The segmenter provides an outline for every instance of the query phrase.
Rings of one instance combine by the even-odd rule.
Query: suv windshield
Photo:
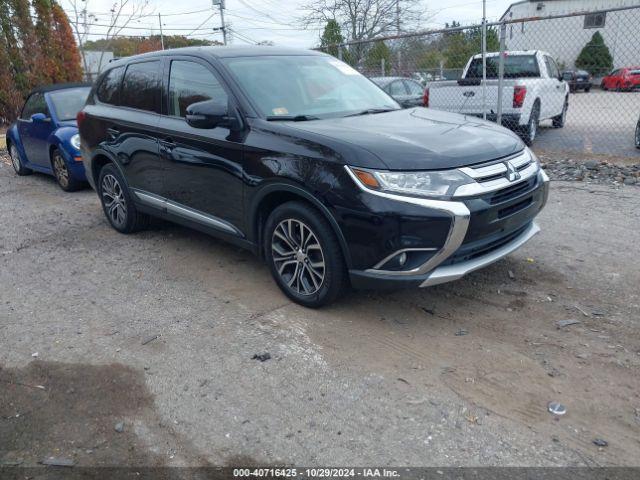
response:
[[[55,111],[59,121],[63,121],[74,120],[78,112],[83,108],[90,90],[90,87],[80,87],[76,88],[72,88],[51,92],[50,97]]]
[[[504,60],[504,78],[511,78],[539,77],[540,73],[535,55],[517,55],[511,56],[507,55]],[[487,78],[493,79],[498,78],[499,66],[499,57],[495,56],[486,58],[487,70]],[[482,78],[482,58],[473,58],[465,78]]]
[[[227,58],[223,60],[261,115],[269,119],[304,119],[337,117],[362,112],[374,113],[380,111],[400,109],[396,102],[370,81],[348,65],[332,57],[331,56],[271,56]]]

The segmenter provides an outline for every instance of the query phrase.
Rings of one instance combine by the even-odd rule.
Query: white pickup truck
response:
[[[563,81],[555,60],[547,53],[539,51],[511,51],[504,54],[504,74],[502,98],[502,124],[518,133],[527,145],[531,145],[536,137],[539,121],[552,118],[554,128],[564,127],[569,101],[569,85]],[[482,67],[482,55],[476,55],[470,58],[460,79],[456,81],[439,81],[429,84],[425,96],[426,106],[435,109],[482,117],[484,109],[487,113],[487,120],[497,121],[499,56],[498,52],[486,54],[487,76],[485,100],[486,111],[483,106]]]

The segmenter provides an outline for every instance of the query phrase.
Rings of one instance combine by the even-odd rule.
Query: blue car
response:
[[[30,93],[17,120],[7,132],[7,148],[11,156],[13,167],[18,175],[28,175],[34,171],[53,175],[62,189],[66,191],[73,191],[83,187],[86,181],[85,173],[80,150],[80,140],[76,120],[77,112],[83,108],[91,87],[85,84],[61,84],[42,87],[34,90]]]

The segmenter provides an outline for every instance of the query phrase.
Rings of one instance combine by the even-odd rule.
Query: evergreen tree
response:
[[[13,31],[11,26],[10,17],[11,13],[6,2],[0,2],[0,124],[10,122],[17,114],[21,105],[21,96],[19,91],[16,87],[14,79],[15,76],[10,51],[10,42],[13,37]]]
[[[595,32],[590,40],[581,51],[575,63],[576,67],[587,71],[594,76],[601,75],[609,72],[613,67],[613,58],[600,32]]]
[[[81,58],[67,16],[60,5],[54,2],[52,5],[52,16],[54,32],[53,43],[53,47],[56,58],[55,57],[57,76],[51,80],[55,82],[78,82],[82,80]]]
[[[320,40],[320,47],[322,51],[338,58],[339,54],[338,51],[339,49],[337,45],[344,43],[344,38],[342,35],[340,26],[336,20],[332,19],[327,22]]]
[[[52,16],[52,5],[51,0],[33,0],[32,4],[35,14],[35,37],[36,43],[40,51],[40,58],[35,72],[38,77],[38,83],[54,83],[56,78],[60,76],[60,68],[55,59],[55,49],[52,40],[53,19]]]
[[[382,60],[384,60],[384,75],[388,74],[391,70],[391,53],[386,44],[382,41],[376,41],[366,54],[365,65],[370,71],[382,73]]]

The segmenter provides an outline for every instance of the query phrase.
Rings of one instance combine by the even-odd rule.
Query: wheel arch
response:
[[[278,206],[290,201],[300,201],[311,206],[321,214],[329,223],[338,240],[347,268],[351,268],[352,263],[350,253],[345,239],[340,227],[328,208],[312,194],[303,188],[297,185],[289,183],[273,183],[264,187],[255,195],[250,209],[249,218],[250,232],[253,240],[257,247],[258,254],[262,259],[264,256],[262,232],[263,234],[263,227],[270,212]]]
[[[108,164],[112,164],[119,170],[126,182],[126,177],[123,172],[121,167],[112,155],[102,149],[99,149],[94,152],[91,158],[90,167],[91,172],[88,172],[93,180],[95,185],[97,185],[100,172],[103,167]]]

